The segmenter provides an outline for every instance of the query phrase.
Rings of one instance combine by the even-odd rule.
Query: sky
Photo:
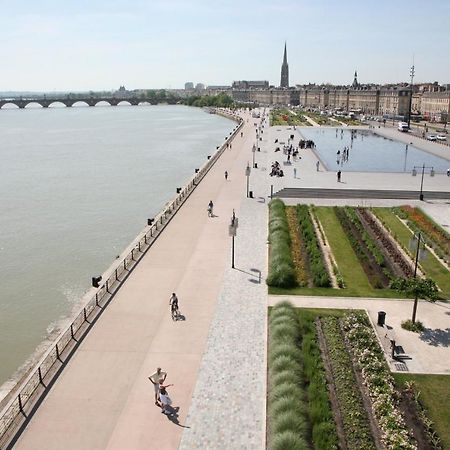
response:
[[[60,91],[113,90],[124,84],[127,89],[183,88],[186,81],[208,85],[229,85],[235,80],[267,80],[278,87],[285,40],[287,44],[290,85],[310,83],[350,84],[357,69],[359,83],[392,83],[409,81],[410,68],[414,60],[416,82],[436,81],[450,84],[450,0],[369,1],[333,0],[91,0],[0,0],[1,27],[0,36],[0,91]]]

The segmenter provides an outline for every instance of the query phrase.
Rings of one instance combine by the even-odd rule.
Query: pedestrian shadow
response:
[[[421,340],[430,345],[437,347],[450,347],[450,327],[444,330],[440,329],[432,329],[426,328],[420,335],[420,340]]]
[[[179,313],[174,320],[175,321],[185,321],[186,319],[186,318],[183,314]]]
[[[166,406],[166,411],[168,411],[168,414],[164,414],[167,416],[168,420],[172,422],[174,424],[182,428],[191,428],[188,426],[180,424],[179,419],[179,415],[178,413],[180,408],[178,407]]]

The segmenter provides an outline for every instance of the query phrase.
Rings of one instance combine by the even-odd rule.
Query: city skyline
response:
[[[208,85],[230,85],[235,80],[269,80],[271,85],[279,86],[283,49],[286,41],[289,55],[289,77],[291,85],[313,83],[351,84],[356,69],[360,84],[408,82],[413,58],[416,69],[415,83],[430,82],[449,83],[450,63],[441,50],[447,48],[450,41],[447,20],[450,14],[450,5],[443,0],[432,0],[427,5],[427,15],[423,10],[423,4],[417,0],[408,3],[408,7],[382,0],[373,8],[352,0],[338,4],[324,0],[313,3],[302,1],[283,0],[275,4],[265,0],[240,3],[234,1],[216,1],[212,4],[202,0],[187,3],[180,0],[166,2],[134,0],[130,2],[119,0],[107,3],[103,0],[72,2],[62,5],[54,0],[45,0],[37,2],[2,2],[2,9],[7,20],[3,25],[4,44],[0,49],[0,57],[3,62],[0,91],[61,91],[110,90],[125,85],[128,89],[147,88],[182,88],[187,80]]]

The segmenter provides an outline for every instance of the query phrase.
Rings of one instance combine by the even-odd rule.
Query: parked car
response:
[[[437,136],[432,134],[428,134],[430,135],[427,135],[427,140],[431,141],[435,141],[437,140]]]
[[[446,141],[447,137],[446,136],[442,134],[438,134],[436,137],[437,140],[442,141]]]

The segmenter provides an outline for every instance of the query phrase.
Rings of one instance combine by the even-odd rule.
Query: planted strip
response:
[[[389,284],[389,278],[384,274],[383,269],[379,264],[385,261],[383,256],[376,258],[373,252],[373,244],[370,249],[367,245],[368,240],[362,235],[363,227],[355,212],[349,208],[344,208],[334,207],[335,213],[343,229],[346,233],[348,239],[366,274],[371,284],[374,288],[386,288]],[[367,232],[364,233],[368,236]]]
[[[321,322],[328,350],[328,357],[332,369],[334,382],[343,422],[348,449],[376,449],[371,433],[368,419],[356,381],[353,371],[351,359],[346,349],[339,324],[339,319],[335,317],[322,318]]]
[[[313,280],[314,286],[319,287],[330,287],[331,283],[329,275],[325,264],[324,259],[310,214],[309,213],[309,209],[307,205],[297,205],[297,215],[299,228],[308,256],[309,266]]]
[[[268,393],[268,405],[267,409],[268,423],[267,448],[271,450],[294,449],[304,450],[309,449],[308,436],[309,425],[307,407],[305,403],[303,391],[301,353],[298,347],[300,336],[300,330],[295,310],[289,303],[283,302],[272,309],[269,320]]]
[[[383,353],[374,334],[366,315],[362,313],[352,313],[343,320],[343,328],[346,333],[346,338],[354,353],[358,367],[361,371],[362,376],[372,402],[373,411],[382,432],[382,441],[388,450],[402,449],[407,450],[417,449],[416,444],[409,431],[399,410],[397,396],[393,378],[385,362]]]
[[[270,245],[269,262],[269,273],[266,282],[269,286],[284,288],[294,287],[297,283],[295,270],[291,252],[291,241],[284,203],[278,199],[274,199],[269,204],[269,241]]]

